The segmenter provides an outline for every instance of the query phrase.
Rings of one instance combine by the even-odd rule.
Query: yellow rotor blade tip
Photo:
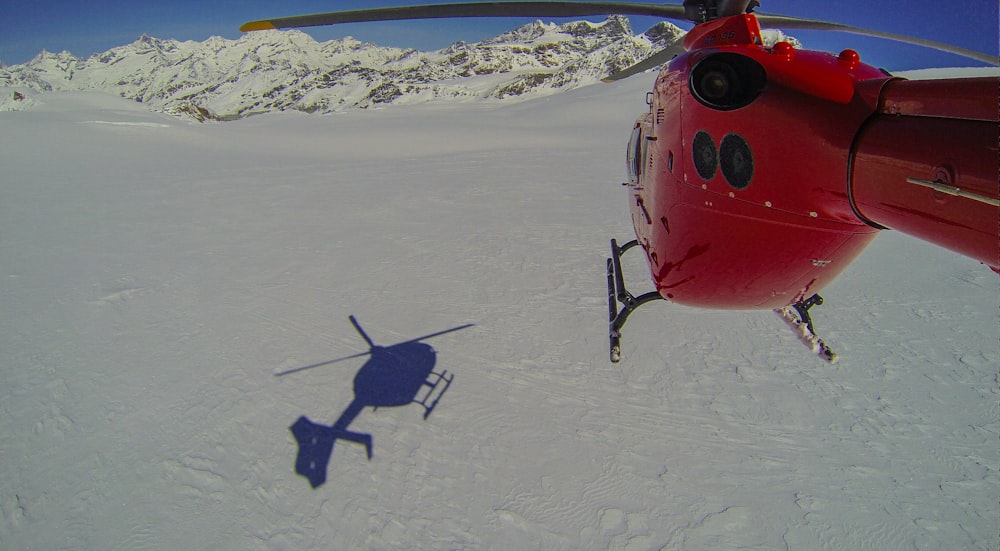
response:
[[[249,22],[240,27],[240,32],[247,32],[265,30],[272,30],[277,28],[271,22],[266,20],[264,21],[257,21]]]

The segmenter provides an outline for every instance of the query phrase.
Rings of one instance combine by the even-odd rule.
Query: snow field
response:
[[[608,364],[604,263],[610,238],[631,236],[623,178],[625,141],[653,77],[648,76],[513,105],[415,106],[328,116],[268,115],[225,124],[198,125],[155,114],[120,99],[85,93],[43,95],[29,111],[0,113],[0,363],[6,392],[0,408],[0,540],[5,548],[170,549],[444,549],[997,549],[1000,451],[998,447],[999,296],[997,275],[976,263],[901,235],[886,233],[828,290],[814,317],[823,337],[842,357],[833,367],[817,359],[772,312],[707,312],[659,302],[637,312],[625,328],[622,364]],[[374,458],[351,442],[336,442],[325,485],[315,490],[293,472],[296,447],[287,427],[300,415],[333,423],[350,401],[361,358],[280,377],[275,373],[366,350],[346,317],[354,314],[377,344],[389,345],[468,322],[476,326],[427,341],[437,350],[437,367],[455,374],[454,382],[428,420],[419,406],[366,409],[349,428],[374,437]],[[646,269],[638,253],[624,259],[632,288],[646,288]]]

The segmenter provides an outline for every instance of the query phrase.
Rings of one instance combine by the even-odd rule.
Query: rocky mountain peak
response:
[[[142,102],[154,109],[200,120],[238,118],[265,112],[288,110],[324,113],[392,104],[406,104],[462,100],[503,101],[547,95],[598,82],[600,78],[639,61],[682,34],[681,28],[662,22],[640,35],[634,35],[628,17],[612,16],[600,22],[578,21],[558,25],[538,20],[479,43],[458,42],[440,50],[428,52],[374,45],[349,37],[320,43],[301,30],[249,32],[235,41],[213,36],[204,42],[163,40],[144,34],[131,43],[82,60],[66,52],[54,55],[44,52],[28,63],[0,69],[0,83],[27,91],[97,90]]]
[[[631,36],[633,33],[630,21],[627,17],[619,15],[611,15],[604,22],[596,24],[586,21],[580,21],[568,23],[560,27],[561,31],[576,37],[607,38],[616,39]]]

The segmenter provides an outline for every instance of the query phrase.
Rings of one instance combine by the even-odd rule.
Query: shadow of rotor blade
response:
[[[453,332],[467,328],[472,327],[475,325],[470,323],[434,333],[430,334],[417,338],[411,339],[398,344],[400,345],[405,344],[409,344],[421,341],[438,336]]]
[[[374,343],[367,334],[362,328],[359,323],[353,315],[349,315],[349,320],[354,326],[357,331],[371,348],[375,347]]]
[[[344,357],[339,358],[332,360],[295,368],[274,374],[276,376],[282,376],[306,370],[324,366],[351,359],[368,355],[372,352],[368,351]]]
[[[282,376],[298,372],[328,365],[339,362],[364,356],[371,354],[371,350],[365,352],[359,353],[327,361],[291,369],[273,374],[276,376]],[[474,324],[466,324],[452,328],[405,341],[393,346],[415,343],[424,340],[474,326]],[[350,319],[358,331],[374,349],[375,346],[362,329],[352,315]]]

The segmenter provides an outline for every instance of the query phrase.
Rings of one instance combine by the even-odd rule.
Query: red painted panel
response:
[[[884,91],[880,111],[887,114],[942,117],[997,122],[1000,103],[1000,79],[993,77],[984,78],[928,80],[895,80],[887,85]]]
[[[653,227],[655,248],[649,252],[653,278],[661,295],[676,302],[692,306],[727,309],[772,309],[794,303],[817,292],[832,281],[861,251],[878,232],[873,228],[861,225],[819,221],[724,197],[707,198],[703,191],[686,186],[661,182],[665,192],[660,195],[660,200],[671,205]]]
[[[873,222],[918,237],[976,259],[995,268],[999,265],[998,226],[1000,215],[998,207],[965,197],[953,196],[907,182],[907,178],[937,181],[992,200],[998,199],[998,170],[997,125],[993,122],[923,117],[909,117],[881,115],[867,126],[859,137],[851,175],[851,194],[859,213]]]

